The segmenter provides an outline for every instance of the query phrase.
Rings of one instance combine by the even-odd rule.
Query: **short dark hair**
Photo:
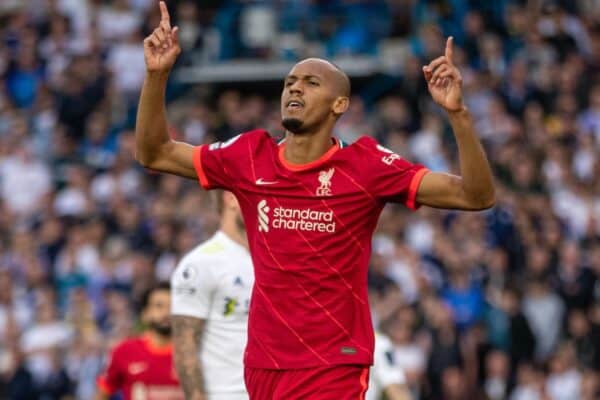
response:
[[[170,292],[171,288],[170,282],[166,281],[162,281],[152,286],[144,291],[141,297],[140,302],[140,311],[143,311],[148,305],[151,297],[154,292],[159,291],[165,290]]]

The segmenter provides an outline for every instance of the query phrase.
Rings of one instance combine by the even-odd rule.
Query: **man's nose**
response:
[[[289,90],[290,94],[302,94],[303,92],[303,84],[300,82],[302,81],[297,81],[290,85]]]

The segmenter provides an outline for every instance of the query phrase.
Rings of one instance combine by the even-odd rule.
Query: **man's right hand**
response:
[[[166,5],[164,1],[160,1],[159,5],[161,13],[161,20],[159,25],[144,41],[144,52],[146,67],[148,72],[162,72],[169,73],[181,51],[178,39],[178,27],[171,28],[170,21],[170,17]]]

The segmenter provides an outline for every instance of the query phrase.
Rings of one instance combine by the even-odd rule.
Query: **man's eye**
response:
[[[310,83],[309,81],[310,85],[315,86],[319,86],[319,83],[314,81],[310,81]]]
[[[292,85],[292,82],[289,82],[289,81],[285,83],[285,87],[288,87]]]

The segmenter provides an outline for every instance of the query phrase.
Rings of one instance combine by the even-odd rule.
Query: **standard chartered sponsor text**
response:
[[[334,218],[333,211],[321,211],[311,210],[310,208],[304,209],[287,208],[281,207],[275,207],[273,211],[272,227],[276,229],[283,229],[319,232],[335,233],[336,225]]]

